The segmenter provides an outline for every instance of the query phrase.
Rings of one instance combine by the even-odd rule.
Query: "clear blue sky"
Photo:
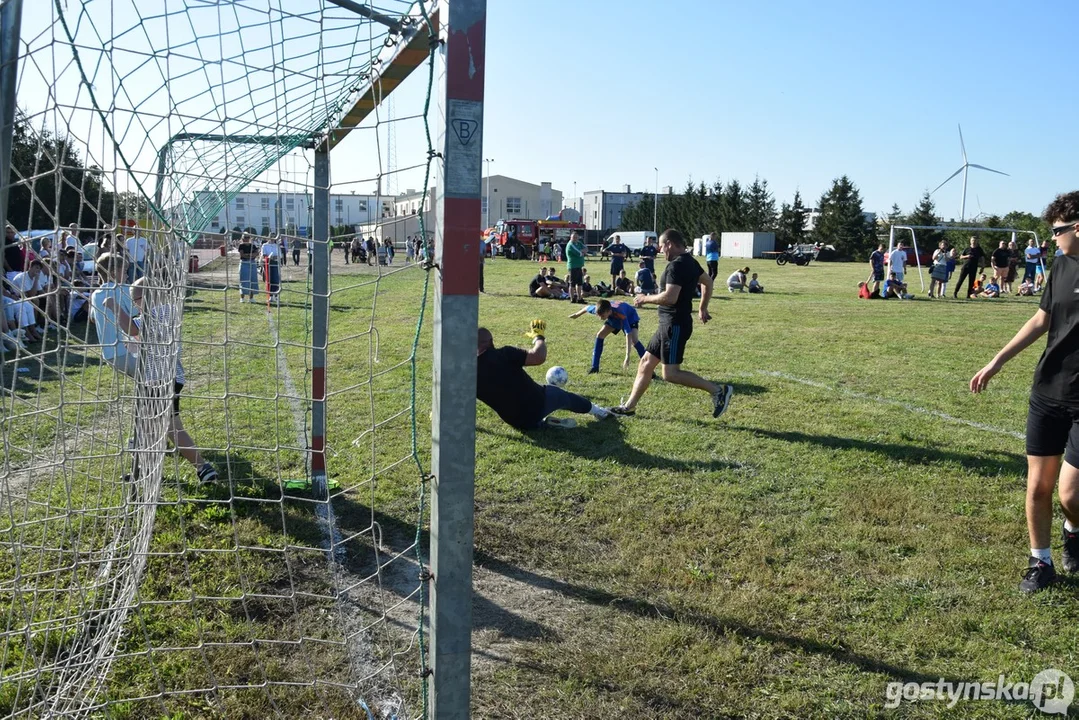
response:
[[[866,211],[884,212],[895,202],[909,212],[924,190],[934,188],[962,164],[956,123],[961,123],[970,161],[1010,173],[1010,178],[971,169],[966,215],[1018,209],[1039,213],[1056,193],[1079,188],[1074,162],[1079,96],[1068,35],[1079,28],[1079,3],[1069,0],[1024,3],[963,0],[906,0],[901,3],[847,0],[742,2],[723,0],[669,3],[628,0],[488,0],[484,155],[496,159],[491,171],[537,182],[547,179],[566,194],[596,189],[652,190],[658,165],[660,185],[684,186],[686,181],[767,178],[779,202],[790,200],[796,188],[812,206],[834,178],[845,173],[860,187]],[[958,178],[935,195],[940,215],[958,218],[962,185]]]

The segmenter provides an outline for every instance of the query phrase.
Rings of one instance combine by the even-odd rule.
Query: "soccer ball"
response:
[[[546,383],[560,388],[565,387],[568,382],[568,373],[562,366],[553,366],[546,372]]]

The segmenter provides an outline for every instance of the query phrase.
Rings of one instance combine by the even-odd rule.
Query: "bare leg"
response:
[[[662,371],[662,376],[664,380],[668,382],[706,391],[712,394],[718,392],[719,388],[714,384],[689,371],[682,370],[679,365],[668,365],[664,364]]]
[[[177,415],[173,415],[168,435],[169,440],[181,455],[195,467],[199,469],[204,462],[199,452],[196,448],[193,440],[184,427],[181,418]]]
[[[1065,517],[1074,527],[1079,526],[1079,469],[1065,461],[1061,468],[1059,477],[1058,490],[1061,508]]]
[[[652,382],[652,377],[656,366],[660,364],[660,358],[650,353],[646,352],[639,362],[637,374],[634,383],[629,400],[623,406],[631,411],[637,404]]]
[[[1050,548],[1053,510],[1052,504],[1054,487],[1061,472],[1062,458],[1058,456],[1028,456],[1028,474],[1026,498],[1026,514],[1031,548]],[[1068,501],[1074,504],[1076,491],[1076,469],[1072,467]]]

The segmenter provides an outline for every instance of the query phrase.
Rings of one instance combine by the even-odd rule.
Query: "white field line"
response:
[[[834,386],[828,384],[775,371],[765,371],[761,370],[748,375],[772,377],[820,389],[850,397],[898,407],[914,413],[937,418],[949,422],[981,430],[1009,436],[1021,440],[1027,439],[1023,433],[957,417],[935,410],[923,408],[906,402]]]

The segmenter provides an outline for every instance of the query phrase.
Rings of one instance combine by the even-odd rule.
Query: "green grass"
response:
[[[737,387],[731,411],[714,422],[704,393],[664,384],[652,386],[632,420],[583,422],[577,430],[521,435],[481,408],[478,422],[476,548],[478,564],[556,598],[558,609],[537,613],[532,633],[514,646],[511,661],[485,666],[473,689],[477,717],[863,717],[883,714],[888,682],[959,681],[1028,680],[1045,667],[1076,670],[1074,636],[1067,626],[1079,609],[1073,581],[1033,599],[1019,596],[1016,588],[1026,557],[1023,442],[1008,433],[1022,432],[1031,372],[1039,351],[1032,349],[1009,365],[981,398],[970,395],[966,382],[1036,309],[1033,300],[868,302],[855,298],[865,266],[838,264],[789,269],[754,260],[768,293],[759,296],[718,292],[708,326],[696,325],[684,367]],[[628,395],[632,376],[620,370],[622,347],[609,338],[600,376],[587,376],[595,319],[568,320],[569,304],[518,298],[534,265],[497,262],[487,265],[488,296],[481,298],[481,318],[500,344],[523,344],[521,329],[532,315],[548,319],[549,363],[567,367],[572,389],[608,406]],[[926,702],[903,705],[902,716],[1027,717],[1030,703],[968,702],[956,710]],[[642,313],[643,340],[655,329],[654,309]],[[998,430],[976,428],[932,413],[970,420]]]
[[[1074,581],[1030,599],[1016,592],[1025,555],[1023,427],[1036,348],[1012,362],[982,397],[971,396],[965,384],[1036,308],[1033,300],[865,302],[854,297],[864,265],[787,267],[752,260],[768,291],[764,296],[717,294],[708,326],[696,325],[684,367],[736,386],[732,409],[715,422],[705,394],[661,383],[652,386],[632,420],[584,420],[575,431],[516,432],[481,405],[477,421],[474,718],[1027,717],[1034,709],[1026,702],[907,703],[893,712],[883,708],[889,682],[1028,680],[1045,667],[1079,672],[1070,621],[1079,614]],[[346,680],[352,663],[399,661],[399,671],[373,679],[366,697],[385,697],[389,682],[418,708],[413,604],[405,602],[380,624],[378,609],[400,602],[416,569],[400,560],[386,566],[385,592],[377,599],[361,590],[334,602],[311,494],[282,492],[276,480],[303,474],[303,462],[264,307],[225,303],[221,292],[202,289],[187,303],[184,418],[196,439],[232,475],[231,489],[200,490],[187,467],[170,464],[157,515],[150,563],[107,689],[113,717],[315,717],[364,717],[345,692],[330,684],[291,688],[287,679]],[[356,275],[335,275],[328,379],[331,474],[341,485],[333,501],[345,577],[369,577],[374,566],[373,528],[378,527],[382,555],[412,551],[420,486],[411,451],[409,356],[419,303],[419,272],[383,279],[378,295]],[[609,338],[600,375],[586,376],[597,320],[569,320],[570,304],[523,297],[534,263],[489,261],[479,315],[499,344],[527,344],[522,334],[532,316],[548,320],[549,362],[567,367],[572,389],[608,406],[629,394],[633,371],[622,371],[620,337]],[[300,395],[308,395],[305,312],[287,291],[277,322],[289,371]],[[420,464],[427,464],[431,326],[426,326],[418,352]],[[76,483],[62,503],[85,501],[90,483]],[[642,312],[642,341],[655,329],[654,309]],[[372,639],[361,652],[340,642],[345,635]],[[57,436],[47,417],[36,423],[38,439]],[[38,528],[55,542],[67,530],[47,523]],[[13,422],[8,434],[28,443],[25,427]],[[162,701],[119,702],[163,693]],[[217,685],[218,693],[177,693]]]

